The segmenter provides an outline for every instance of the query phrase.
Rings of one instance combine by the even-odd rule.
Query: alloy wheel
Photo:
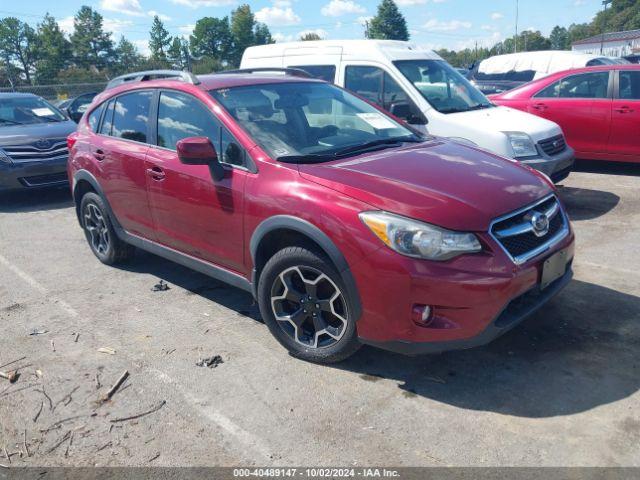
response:
[[[345,298],[338,286],[325,274],[317,269],[305,266],[295,266],[286,269],[278,275],[271,289],[271,304],[273,313],[283,331],[298,343],[306,347],[317,348],[328,348],[340,340],[346,331],[348,314]]]
[[[86,231],[89,233],[90,242],[93,249],[99,254],[104,255],[109,250],[110,240],[109,231],[104,216],[98,207],[98,206],[92,203],[88,203],[85,208],[84,215],[84,223]]]

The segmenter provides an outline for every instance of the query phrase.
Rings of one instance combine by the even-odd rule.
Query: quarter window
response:
[[[114,109],[113,119],[112,136],[124,139],[131,140],[143,143],[147,143],[147,129],[149,118],[149,112],[151,99],[153,96],[153,91],[143,91],[122,95],[117,97]]]
[[[640,100],[640,71],[620,71],[619,76],[619,98],[629,100]]]
[[[88,119],[89,126],[92,131],[95,132],[97,131],[98,124],[100,120],[101,115],[104,108],[105,103],[103,103],[97,107],[89,114]]]
[[[108,103],[104,117],[100,129],[99,133],[106,135],[111,135],[113,115],[115,100],[111,99]]]

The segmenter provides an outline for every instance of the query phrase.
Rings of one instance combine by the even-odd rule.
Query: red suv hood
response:
[[[542,197],[553,191],[547,182],[521,165],[481,150],[456,143],[439,139],[432,142],[396,149],[389,149],[333,162],[314,164],[301,164],[299,168],[301,175],[307,179],[363,201],[378,209],[403,215],[454,230],[471,231],[487,231],[492,220],[501,215],[517,209]]]

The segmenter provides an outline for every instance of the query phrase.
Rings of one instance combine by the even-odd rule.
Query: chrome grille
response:
[[[26,145],[16,145],[0,146],[0,147],[11,159],[15,163],[50,160],[62,158],[68,156],[68,150],[66,140],[56,140],[51,142],[50,146],[46,148],[39,148],[34,145],[24,144]]]
[[[538,144],[544,153],[550,156],[554,156],[562,152],[566,149],[566,142],[563,135],[559,135],[543,140],[541,140]]]
[[[539,201],[495,220],[491,225],[490,232],[493,237],[516,264],[521,264],[543,253],[568,234],[569,230],[569,223],[558,200],[553,194]],[[534,225],[536,219],[540,219],[545,216],[547,228],[538,230]]]

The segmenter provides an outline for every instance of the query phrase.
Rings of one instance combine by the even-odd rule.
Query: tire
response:
[[[344,283],[331,262],[323,255],[303,247],[288,247],[276,253],[267,263],[261,273],[258,284],[258,301],[261,314],[272,334],[289,352],[292,356],[316,363],[334,363],[344,360],[356,352],[361,346],[357,338],[353,302],[348,296]]]
[[[80,207],[82,226],[88,243],[95,256],[103,263],[107,265],[112,265],[124,262],[132,258],[135,252],[135,248],[119,239],[116,234],[107,211],[108,211],[102,198],[97,194],[93,192],[88,192],[81,199]]]

